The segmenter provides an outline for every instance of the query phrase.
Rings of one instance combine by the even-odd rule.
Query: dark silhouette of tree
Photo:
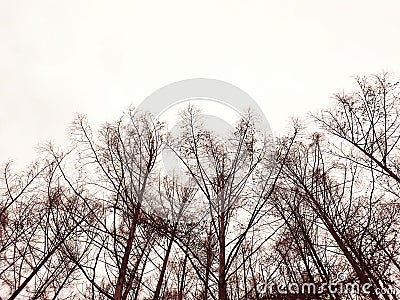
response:
[[[357,91],[335,94],[333,106],[311,117],[320,127],[311,132],[301,121],[295,119],[291,131],[273,140],[257,128],[257,117],[250,112],[238,120],[234,129],[222,137],[207,129],[198,110],[191,105],[180,114],[180,133],[176,136],[167,134],[164,125],[147,113],[130,109],[119,119],[105,124],[96,132],[92,130],[86,117],[78,115],[71,127],[71,148],[59,149],[50,144],[43,147],[37,162],[22,172],[13,172],[11,163],[4,165],[0,183],[0,295],[12,299],[178,299],[258,300],[265,299],[386,299],[397,299],[400,274],[399,213],[400,177],[399,131],[400,84],[385,73],[380,75],[356,78]],[[166,172],[158,162],[162,151],[168,151],[179,163],[182,168],[173,174]],[[352,294],[345,290],[329,290],[327,283],[364,289]]]

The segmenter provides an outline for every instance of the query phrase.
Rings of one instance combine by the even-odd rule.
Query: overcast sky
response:
[[[110,1],[0,0],[0,163],[12,158],[20,164],[25,164],[34,158],[36,145],[43,140],[52,140],[59,144],[66,140],[66,129],[76,112],[87,113],[96,126],[102,122],[116,118],[130,104],[137,105],[147,96],[158,88],[175,81],[197,77],[215,78],[232,83],[249,94],[261,105],[274,133],[283,132],[288,118],[293,115],[303,115],[328,105],[333,92],[352,88],[352,75],[377,73],[384,69],[400,75],[400,1],[268,1],[236,0],[218,1],[174,1]]]

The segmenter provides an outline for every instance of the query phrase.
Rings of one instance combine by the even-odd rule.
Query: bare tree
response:
[[[239,120],[235,131],[230,136],[222,137],[217,137],[201,127],[201,119],[195,108],[189,107],[183,114],[183,133],[176,146],[170,146],[174,152],[185,166],[187,174],[195,181],[201,192],[207,206],[208,212],[205,222],[210,224],[210,237],[216,239],[216,254],[217,271],[214,275],[213,266],[207,265],[210,260],[206,259],[206,264],[195,251],[191,250],[191,257],[199,264],[197,268],[205,270],[201,275],[204,283],[211,279],[217,283],[218,299],[224,300],[228,298],[228,283],[237,273],[235,265],[247,237],[259,221],[264,211],[268,196],[274,184],[275,176],[275,169],[271,168],[268,149],[270,140],[261,138],[262,134],[256,131],[254,124],[255,119],[251,114],[246,118]],[[203,234],[202,241],[210,239]]]
[[[104,124],[97,132],[93,132],[86,117],[78,115],[71,128],[72,147],[66,152],[49,145],[44,149],[38,162],[24,172],[12,173],[10,164],[6,164],[0,184],[0,291],[11,298],[50,299],[219,299],[349,299],[355,296],[344,291],[310,290],[310,286],[320,287],[335,280],[338,273],[346,273],[343,283],[368,287],[365,293],[356,294],[357,299],[397,299],[396,294],[382,293],[378,291],[398,291],[400,274],[399,211],[400,180],[399,175],[399,82],[393,83],[387,74],[377,76],[357,78],[358,91],[334,95],[336,105],[313,117],[322,127],[315,132],[308,132],[300,122],[295,122],[293,130],[274,141],[256,128],[257,118],[251,112],[239,119],[233,131],[222,137],[206,129],[198,110],[190,105],[180,116],[181,133],[176,136],[167,136],[164,125],[145,112],[130,109],[118,120]],[[170,151],[184,169],[171,176],[157,163],[163,150]],[[277,286],[301,286],[308,283],[308,289],[282,295]]]

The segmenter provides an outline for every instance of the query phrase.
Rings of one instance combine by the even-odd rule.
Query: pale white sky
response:
[[[124,1],[78,0],[58,1],[0,0],[0,163],[12,158],[23,165],[35,157],[35,146],[41,141],[50,139],[60,144],[66,139],[66,129],[75,112],[86,112],[95,125],[116,118],[130,104],[138,105],[144,98],[157,89],[172,82],[195,77],[215,78],[232,83],[250,94],[263,109],[275,134],[283,131],[288,117],[295,115],[304,115],[309,111],[327,106],[331,93],[352,87],[351,75],[375,73],[386,69],[400,75],[400,1],[389,1],[292,1],[212,0]]]

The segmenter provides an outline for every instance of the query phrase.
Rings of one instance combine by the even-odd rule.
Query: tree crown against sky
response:
[[[0,156],[3,162],[10,158],[18,158],[15,167],[23,167],[36,158],[32,148],[42,141],[50,139],[58,145],[66,146],[66,128],[76,111],[88,114],[94,127],[117,117],[131,102],[136,106],[155,90],[166,84],[187,78],[217,78],[233,83],[247,91],[261,105],[276,135],[286,129],[286,119],[293,115],[304,115],[312,109],[329,106],[329,93],[343,89],[351,90],[353,82],[350,76],[354,74],[369,74],[384,69],[400,73],[400,42],[395,38],[400,27],[399,2],[374,0],[352,1],[341,0],[333,1],[306,0],[301,2],[285,1],[259,1],[205,0],[200,2],[183,0],[157,1],[121,1],[114,3],[106,0],[90,1],[70,1],[51,3],[46,0],[27,1],[17,0],[0,2],[0,18],[3,22],[0,31],[0,62],[2,73],[0,84],[0,140],[5,141],[0,148]]]
[[[357,78],[354,92],[335,94],[333,106],[311,117],[320,126],[317,131],[309,132],[300,121],[295,121],[287,134],[275,139],[272,150],[270,141],[255,125],[257,118],[250,113],[239,120],[230,134],[222,138],[203,128],[198,110],[191,105],[181,113],[181,132],[176,136],[169,135],[164,124],[145,112],[130,109],[118,120],[104,124],[98,131],[92,129],[85,116],[77,116],[70,129],[72,147],[64,149],[49,145],[43,149],[37,162],[24,172],[14,173],[9,163],[5,166],[1,182],[0,215],[0,295],[8,298],[60,299],[287,299],[275,288],[280,285],[311,283],[320,286],[335,279],[339,273],[346,273],[345,282],[369,287],[359,297],[367,299],[398,299],[394,296],[377,292],[386,289],[398,290],[400,270],[399,251],[399,156],[400,124],[398,117],[400,90],[398,82],[386,74]],[[159,163],[164,149],[174,154],[180,166],[182,174],[174,176],[163,171]],[[351,297],[347,293],[324,290],[321,294],[297,292],[292,296],[303,299],[338,299]],[[272,287],[264,291],[260,286]]]

